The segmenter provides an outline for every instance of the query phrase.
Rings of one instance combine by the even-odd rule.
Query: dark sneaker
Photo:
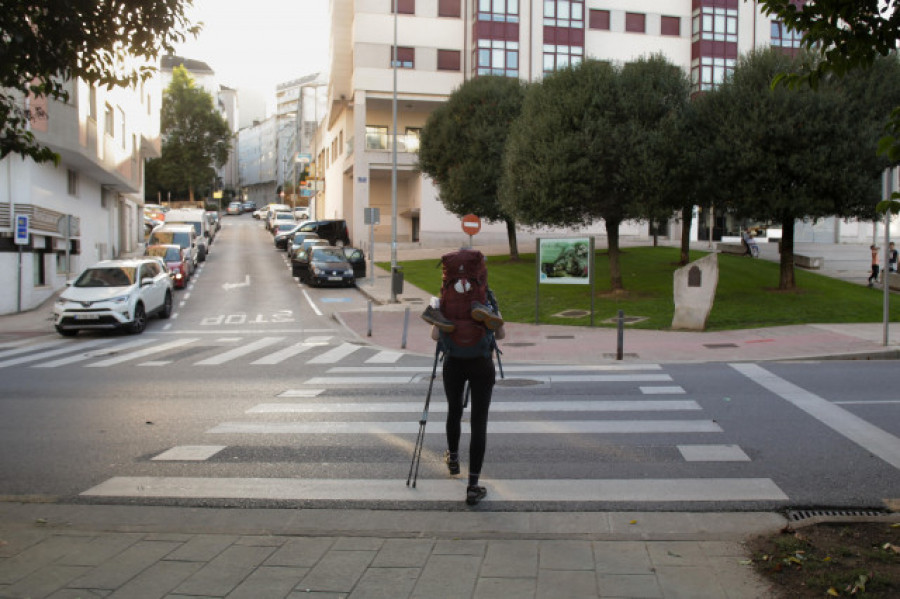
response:
[[[448,333],[453,332],[455,326],[451,321],[444,317],[440,311],[431,306],[427,306],[421,316],[422,319],[436,327],[443,332]]]
[[[486,495],[486,488],[482,486],[472,485],[468,485],[466,493],[466,503],[469,505],[475,505],[481,501]]]
[[[453,459],[448,449],[445,453],[445,462],[448,468],[450,475],[459,475],[460,471],[460,467],[458,459]]]
[[[489,307],[479,302],[473,302],[471,315],[474,320],[483,322],[488,329],[495,330],[501,327],[504,323],[503,319]]]

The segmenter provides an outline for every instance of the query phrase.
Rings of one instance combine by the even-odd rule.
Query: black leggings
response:
[[[486,446],[486,438],[489,410],[495,378],[494,364],[490,356],[481,358],[465,359],[446,356],[443,365],[443,384],[448,403],[448,413],[446,423],[446,432],[448,447],[451,453],[458,453],[461,430],[461,420],[463,413],[463,402],[464,384],[468,379],[471,391],[470,405],[471,415],[471,436],[469,452],[469,474],[480,474]]]

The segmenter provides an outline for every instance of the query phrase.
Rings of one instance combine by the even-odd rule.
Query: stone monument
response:
[[[674,297],[675,309],[672,325],[672,329],[704,330],[714,301],[718,279],[718,269],[717,254],[712,253],[679,269],[674,272]]]

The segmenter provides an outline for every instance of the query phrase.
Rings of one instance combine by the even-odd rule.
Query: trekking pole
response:
[[[434,362],[428,389],[422,414],[419,424],[419,428],[406,485],[409,486],[412,479],[412,487],[415,488],[417,480],[421,455],[424,443],[425,428],[427,420],[433,386],[434,381],[436,377],[436,372],[440,351],[440,342],[436,346]],[[415,467],[415,475],[413,478],[413,470]]]

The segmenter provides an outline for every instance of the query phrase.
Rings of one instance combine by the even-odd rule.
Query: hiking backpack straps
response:
[[[440,341],[446,353],[451,357],[470,358],[489,356],[494,346],[494,334],[481,323],[472,318],[472,305],[476,302],[487,305],[488,301],[487,274],[484,255],[479,251],[471,249],[461,249],[442,256],[443,279],[440,300],[440,309],[443,316],[455,324],[454,332],[440,334]]]

